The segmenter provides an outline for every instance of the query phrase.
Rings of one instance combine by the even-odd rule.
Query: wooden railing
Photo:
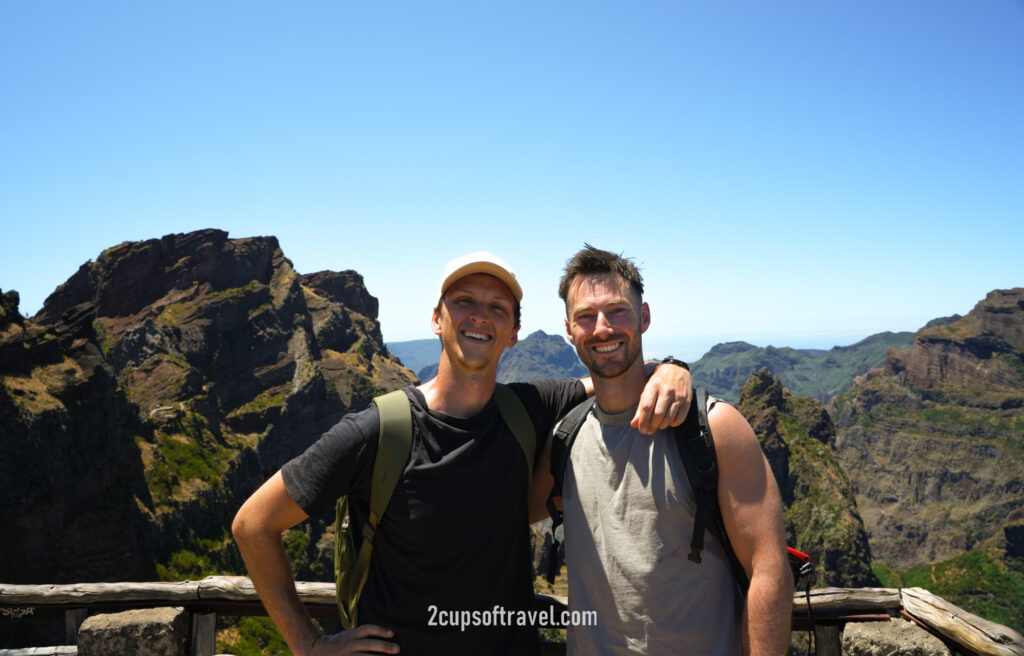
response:
[[[214,576],[198,581],[142,583],[89,583],[54,585],[12,585],[0,583],[0,617],[19,618],[28,622],[34,614],[63,613],[65,618],[65,641],[70,645],[77,644],[78,627],[88,615],[136,608],[178,606],[185,608],[192,620],[192,656],[212,656],[215,652],[215,624],[217,615],[236,616],[267,615],[250,580],[246,577]],[[922,589],[859,588],[855,589],[824,588],[796,593],[793,602],[793,631],[814,630],[816,653],[822,656],[839,656],[842,626],[850,622],[885,621],[902,615],[968,653],[998,656],[1024,656],[1024,638],[1017,632],[969,613]],[[296,587],[300,599],[313,617],[338,620],[333,583],[297,582]],[[565,608],[565,598],[537,595],[538,607],[554,606],[557,610]],[[55,649],[50,654],[75,652]]]

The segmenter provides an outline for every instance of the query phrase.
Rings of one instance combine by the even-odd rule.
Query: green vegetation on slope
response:
[[[905,572],[896,572],[881,564],[874,566],[876,574],[885,587],[921,587],[974,614],[1020,631],[1024,626],[1024,562],[1015,559],[999,560],[984,551],[969,551],[938,563],[917,567]]]
[[[716,345],[699,360],[691,364],[695,384],[708,389],[727,400],[734,401],[739,397],[739,389],[751,373],[767,368],[774,374],[797,396],[809,396],[825,401],[849,388],[854,378],[884,364],[888,347],[906,349],[913,343],[914,334],[909,332],[882,332],[849,346],[838,346],[826,351],[812,351],[787,348],[759,347],[743,342],[734,342]]]

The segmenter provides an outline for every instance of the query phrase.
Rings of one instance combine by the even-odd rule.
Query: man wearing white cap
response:
[[[279,535],[309,516],[320,517],[343,495],[366,508],[380,420],[376,406],[346,416],[303,454],[287,463],[240,508],[232,528],[248,569],[267,610],[295,654],[395,653],[411,654],[527,654],[539,651],[537,629],[519,621],[520,612],[533,609],[533,595],[528,533],[527,474],[532,467],[493,401],[498,363],[504,350],[517,344],[522,289],[509,265],[489,253],[478,252],[450,261],[442,276],[440,299],[432,314],[432,329],[441,340],[442,352],[436,377],[419,386],[405,387],[413,417],[412,451],[376,533],[369,572],[359,600],[359,627],[326,637],[317,630],[299,601]],[[510,385],[527,410],[541,446],[558,419],[593,391],[588,380],[541,380]],[[634,421],[644,433],[682,422],[689,405],[690,379],[683,367],[658,367]],[[482,621],[456,625],[450,620],[474,614]]]

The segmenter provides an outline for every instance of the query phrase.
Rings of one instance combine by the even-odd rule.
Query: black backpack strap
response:
[[[503,420],[514,435],[524,454],[527,473],[527,490],[530,489],[537,445],[536,432],[528,411],[520,398],[510,386],[499,383],[495,387],[494,397]]]
[[[696,500],[696,507],[689,559],[696,563],[701,563],[701,553],[704,547],[704,534],[715,508],[717,508],[717,465],[713,439],[709,429],[705,429],[707,394],[704,389],[695,389],[687,416],[684,422],[676,432],[678,449]],[[703,414],[704,421],[700,421]]]
[[[718,498],[718,471],[715,447],[707,415],[708,395],[706,389],[695,389],[687,418],[676,431],[678,448],[696,500],[696,505],[689,560],[700,564],[705,531],[711,530],[723,545],[735,578],[743,591],[748,587],[746,572],[735,555],[723,523]]]
[[[563,518],[562,511],[555,506],[554,498],[562,496],[562,485],[572,446],[583,423],[596,402],[596,397],[592,396],[570,410],[554,432],[551,439],[550,471],[554,480],[554,484],[546,502],[547,508],[552,521],[551,531],[552,537],[546,577],[549,582],[553,582],[560,568],[558,554],[560,543],[556,536],[556,530],[562,523]]]

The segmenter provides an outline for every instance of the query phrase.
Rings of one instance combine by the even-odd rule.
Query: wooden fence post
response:
[[[65,611],[65,645],[77,645],[79,629],[81,625],[89,614],[89,608],[79,608]]]
[[[815,651],[817,656],[841,656],[841,648],[840,639],[842,626],[838,624],[818,624],[814,626],[815,644]]]
[[[216,612],[210,612],[208,613],[192,613],[192,635],[191,656],[214,656],[216,649]]]

